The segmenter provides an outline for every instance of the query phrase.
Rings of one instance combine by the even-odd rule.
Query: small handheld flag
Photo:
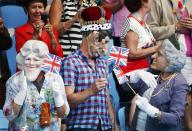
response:
[[[111,48],[108,61],[113,64],[118,65],[126,66],[127,62],[129,49],[125,48],[118,47],[116,46],[112,46],[112,48]]]
[[[47,57],[45,58],[43,63],[42,70],[47,71],[45,72],[49,71],[54,73],[59,74],[61,62],[61,58],[58,56],[51,54],[45,56]]]
[[[114,66],[113,70],[117,79],[120,85],[121,84],[122,84],[126,82],[127,80],[128,82],[128,80],[124,73],[120,68],[119,66]]]
[[[120,68],[119,66],[115,65],[113,69],[114,72],[117,79],[120,85],[121,84],[126,83],[131,90],[132,90],[135,95],[136,95],[136,93],[129,83],[128,81],[129,81],[127,77],[126,77],[124,73]]]

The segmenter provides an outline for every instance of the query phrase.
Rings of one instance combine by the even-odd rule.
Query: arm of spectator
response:
[[[54,99],[56,108],[57,110],[58,115],[60,118],[64,118],[68,115],[70,110],[66,95],[64,84],[62,79],[60,75],[57,76],[59,77],[55,76],[53,79],[51,85],[52,83],[53,95]]]
[[[92,96],[95,95],[106,87],[107,82],[105,78],[100,78],[95,81],[97,82],[92,83],[89,88],[88,88],[81,92],[76,92],[75,94],[74,90],[74,87],[72,86],[66,86],[66,92],[69,104],[71,108],[73,108],[77,106],[81,103],[84,102]]]
[[[51,4],[50,11],[49,12],[50,22],[53,26],[58,28],[59,24],[61,20],[63,8],[62,7],[62,0],[53,0]]]
[[[0,44],[1,42],[0,50],[5,50],[9,49],[12,45],[12,41],[9,33],[7,29],[4,25],[3,22],[3,20],[0,16]]]
[[[63,51],[59,42],[57,29],[53,27],[50,23],[51,22],[47,22],[49,23],[44,26],[45,29],[48,33],[50,37],[50,51],[51,53],[56,55],[62,58],[65,57],[63,55]]]
[[[107,79],[105,78],[101,78],[97,79],[94,83],[90,84],[86,89],[80,92],[75,92],[75,88],[79,88],[74,86],[76,86],[76,83],[75,85],[78,75],[79,77],[78,69],[76,69],[80,67],[76,67],[74,64],[75,60],[74,62],[73,59],[67,58],[62,61],[62,63],[60,73],[62,76],[65,86],[66,93],[69,105],[70,105],[70,108],[73,108],[77,106],[81,103],[84,102],[92,96],[96,94],[102,90],[106,88],[107,83]]]
[[[103,0],[102,5],[103,7],[108,8],[110,9],[112,13],[114,13],[121,9],[122,8],[124,4],[124,0],[117,0],[113,2],[109,2],[105,0]]]
[[[73,16],[75,17],[71,17],[73,18],[64,22],[60,22],[58,26],[58,31],[60,36],[61,35],[65,32],[70,28],[71,28],[71,27],[75,22],[79,21],[80,23],[81,13],[83,9],[81,9]]]
[[[27,90],[26,83],[27,85],[26,81],[26,77],[23,77],[24,72],[23,71],[15,75],[18,75],[17,80],[16,79],[12,80],[14,79],[9,79],[6,84],[6,99],[3,109],[4,114],[7,118],[10,121],[14,120],[19,114],[24,101],[26,96]],[[15,81],[17,82],[19,83],[15,83]],[[20,78],[22,77],[23,79]]]
[[[136,33],[132,31],[128,31],[125,37],[125,41],[126,45],[125,43],[126,47],[129,49],[129,56],[127,56],[131,59],[136,59],[143,58],[155,52],[159,49],[160,45],[160,44],[155,45],[155,46],[143,49],[141,48],[137,48],[138,44],[138,37],[137,33]]]
[[[109,91],[107,91],[107,100],[108,104],[109,112],[111,119],[112,124],[114,129],[114,131],[119,131],[118,125],[117,122],[115,115],[115,112],[112,105],[109,94]]]
[[[156,40],[160,40],[168,38],[173,35],[176,31],[175,29],[176,25],[174,24],[166,25],[164,26],[160,25],[161,18],[163,18],[160,16],[164,15],[161,13],[163,13],[162,8],[163,8],[160,0],[154,0],[153,2],[152,0],[151,11],[148,16],[147,19],[147,23],[149,26]]]
[[[185,111],[185,115],[184,116],[185,120],[185,124],[187,128],[188,131],[191,131],[192,129],[192,105],[187,105]]]

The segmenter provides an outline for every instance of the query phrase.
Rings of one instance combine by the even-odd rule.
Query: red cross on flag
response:
[[[129,50],[127,48],[123,48],[115,46],[111,46],[113,47],[111,48],[108,61],[113,64],[118,65],[126,66],[127,64],[128,54]]]
[[[58,56],[51,54],[45,56],[47,57],[45,58],[42,66],[42,70],[47,71],[45,72],[49,71],[54,73],[59,74],[61,62],[61,58]]]

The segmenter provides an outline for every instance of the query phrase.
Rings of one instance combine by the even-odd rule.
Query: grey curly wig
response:
[[[28,57],[28,55],[33,53],[36,56],[40,58],[44,59],[47,54],[49,54],[49,51],[47,46],[43,41],[35,40],[28,40],[28,42],[27,40],[21,49],[20,48],[20,53],[18,53],[16,57],[17,67],[21,70],[25,69],[24,68],[24,60],[27,55]]]
[[[162,46],[164,49],[166,58],[168,62],[168,65],[166,69],[165,70],[165,71],[170,72],[180,72],[183,67],[184,67],[186,59],[185,51],[184,46],[180,44],[180,50],[177,50],[171,42],[167,39],[165,39],[162,44]]]

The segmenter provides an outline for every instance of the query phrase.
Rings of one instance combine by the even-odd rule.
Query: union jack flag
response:
[[[45,57],[42,67],[42,70],[47,71],[45,72],[49,71],[54,73],[59,74],[61,62],[61,58],[58,56],[51,54],[46,55],[46,59]]]
[[[122,84],[128,81],[128,80],[124,73],[120,68],[119,66],[115,65],[113,69],[114,72],[117,79],[120,85],[121,84]]]
[[[109,57],[108,61],[113,64],[118,65],[126,66],[128,57],[128,54],[129,50],[127,48],[123,48],[115,46],[111,46],[113,47],[111,48]]]

